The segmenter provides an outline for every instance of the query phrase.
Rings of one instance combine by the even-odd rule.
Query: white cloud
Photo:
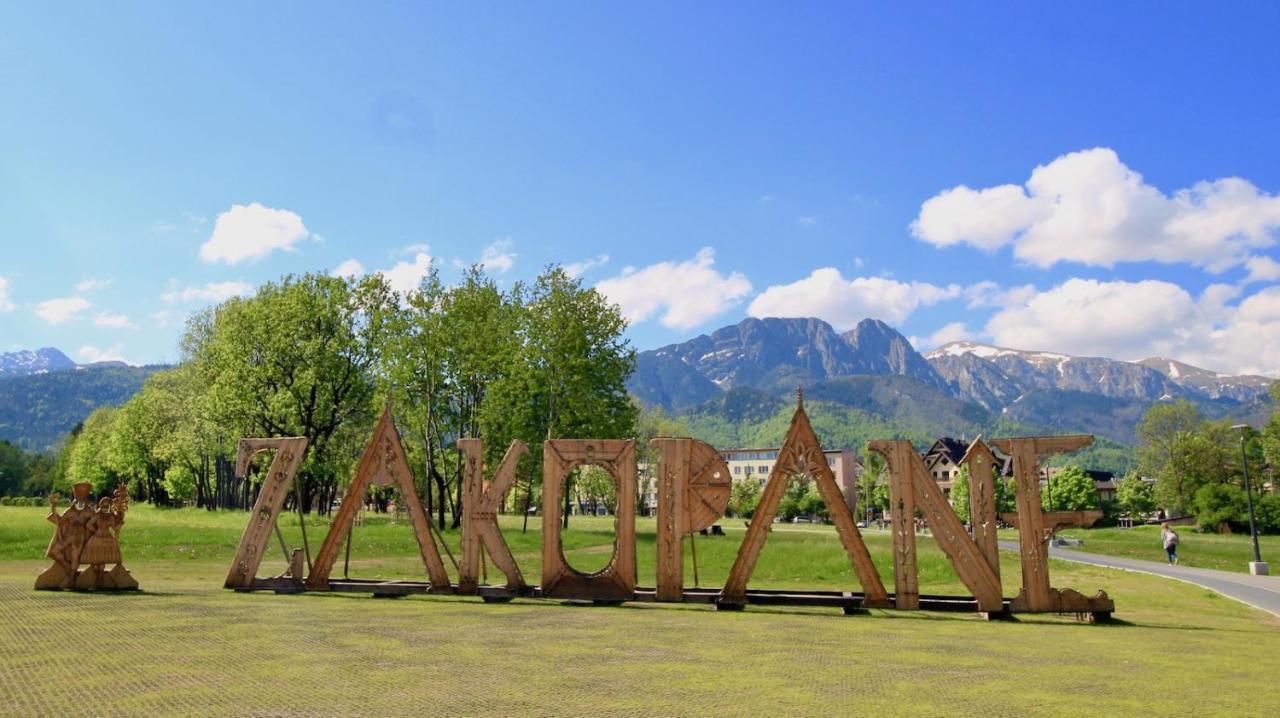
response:
[[[1028,301],[1038,293],[1037,289],[1031,284],[1008,288],[1002,287],[993,281],[985,280],[966,287],[963,291],[963,295],[966,300],[968,308],[995,307],[1004,307],[1023,304]]]
[[[1124,165],[1112,149],[1098,148],[1062,155],[1048,164],[1036,167],[1024,186],[1010,184],[976,190],[960,185],[925,201],[910,230],[917,238],[940,247],[962,243],[990,251],[1012,243],[1015,257],[1044,268],[1063,261],[1110,267],[1120,262],[1151,261],[1192,264],[1216,273],[1247,261],[1251,249],[1274,246],[1280,225],[1280,197],[1263,192],[1248,181],[1236,177],[1205,181],[1167,195],[1144,181],[1141,175]]]
[[[199,258],[205,262],[222,262],[233,264],[250,259],[258,259],[278,249],[289,251],[294,250],[294,245],[313,236],[305,227],[300,216],[288,210],[269,208],[257,203],[246,205],[235,205],[218,216],[211,236],[200,248]]]
[[[764,194],[759,197],[758,201],[762,204],[768,204],[776,201],[776,196],[772,194]]]
[[[485,270],[505,273],[511,269],[515,259],[518,255],[509,251],[513,243],[509,238],[497,241],[484,248],[480,261]]]
[[[418,252],[412,262],[400,261],[391,268],[379,272],[393,290],[402,294],[409,294],[417,291],[422,280],[429,273],[432,262],[432,256],[424,252]]]
[[[1247,284],[1262,281],[1273,281],[1280,280],[1280,262],[1266,256],[1254,256],[1245,261],[1245,267],[1247,271],[1247,276],[1243,283]]]
[[[921,282],[901,282],[887,277],[856,277],[847,281],[835,267],[815,269],[808,277],[786,285],[774,285],[761,292],[750,304],[746,313],[755,317],[818,317],[843,330],[850,328],[864,318],[871,317],[899,324],[919,307],[958,297],[962,291],[959,285],[940,286]]]
[[[82,312],[86,310],[91,306],[90,302],[80,297],[66,297],[46,300],[38,303],[35,312],[38,317],[50,324],[55,325],[62,324],[75,318]]]
[[[8,279],[4,277],[0,277],[0,313],[6,313],[14,310],[17,306],[11,301],[10,294],[9,283]]]
[[[575,262],[564,265],[563,269],[571,278],[575,278],[593,269],[603,266],[608,263],[610,259],[610,255],[606,253],[602,253],[593,258],[578,262]]]
[[[151,314],[151,317],[156,326],[160,328],[166,328],[174,321],[174,313],[169,310],[160,310]]]
[[[221,282],[208,283],[202,286],[190,286],[179,289],[175,283],[171,283],[171,288],[162,297],[167,304],[174,304],[196,301],[214,303],[221,302],[236,296],[246,296],[252,293],[253,288],[250,284],[240,281],[227,281]]]
[[[1223,284],[1208,285],[1197,299],[1177,284],[1156,280],[1134,282],[1070,279],[1017,305],[999,311],[986,323],[985,332],[995,344],[1021,349],[1054,351],[1085,356],[1102,356],[1130,360],[1153,356],[1176,358],[1211,370],[1240,373],[1280,374],[1280,284],[1267,287],[1233,305],[1242,292],[1238,286]]]
[[[103,312],[96,315],[94,319],[94,326],[102,328],[112,328],[135,329],[137,328],[127,316],[122,314],[114,314],[107,312]]]
[[[363,276],[366,272],[364,266],[357,260],[353,258],[341,263],[330,272],[330,276],[344,278],[351,278]]]
[[[800,225],[805,226],[813,226],[817,224],[817,218],[812,216],[800,216],[797,220]]]
[[[92,345],[85,345],[79,348],[77,352],[77,356],[84,363],[92,363],[108,361],[122,362],[128,364],[132,363],[123,357],[122,352],[122,345],[116,344],[101,350]]]
[[[952,322],[947,324],[927,337],[910,337],[910,341],[917,350],[922,352],[927,351],[953,341],[968,340],[973,338],[973,333],[969,331],[964,322]]]
[[[661,324],[669,328],[691,329],[724,312],[741,301],[752,289],[750,282],[738,271],[725,276],[714,268],[714,250],[704,246],[692,259],[677,263],[669,261],[653,264],[638,270],[632,267],[624,268],[622,274],[598,283],[595,287],[611,301],[618,304],[629,322],[643,322],[662,311]]]
[[[93,278],[88,278],[79,282],[75,287],[76,291],[81,293],[99,290],[108,287],[114,282],[114,278],[101,279]]]

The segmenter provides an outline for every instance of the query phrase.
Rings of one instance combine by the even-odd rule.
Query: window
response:
[[[749,465],[745,467],[745,473],[749,475],[754,473],[754,467]]]
[[[829,466],[833,467],[836,465],[836,461],[834,457],[827,457],[827,462]]]
[[[740,466],[735,466],[734,469],[734,474],[739,474],[743,473],[741,471],[742,467]]]
[[[766,473],[766,475],[769,471],[769,467],[766,465],[762,465],[757,468],[759,473]]]

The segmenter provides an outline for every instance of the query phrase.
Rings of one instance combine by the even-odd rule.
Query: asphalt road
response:
[[[1167,563],[1103,555],[1050,546],[1050,557],[1101,566],[1141,572],[1184,581],[1203,587],[1256,608],[1280,616],[1280,576],[1253,576],[1249,574],[1173,565]],[[1018,551],[1018,543],[1011,541],[1000,541],[1001,549]]]

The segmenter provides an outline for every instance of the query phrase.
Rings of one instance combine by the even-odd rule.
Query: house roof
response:
[[[945,456],[954,464],[958,464],[964,456],[968,448],[968,443],[951,437],[944,437],[936,440],[932,446],[922,455],[927,465],[931,464],[930,458],[935,456],[934,461]]]

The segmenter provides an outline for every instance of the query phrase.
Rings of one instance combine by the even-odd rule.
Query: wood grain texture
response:
[[[635,534],[636,476],[635,440],[556,439],[544,441],[543,528],[541,594],[548,597],[593,600],[632,600],[636,586],[636,555]],[[617,493],[614,552],[608,565],[599,571],[588,574],[573,569],[564,557],[561,524],[566,479],[572,470],[582,465],[593,465],[605,469],[614,479]]]
[[[746,588],[792,476],[807,476],[815,481],[865,595],[864,605],[870,607],[887,606],[891,603],[845,501],[803,407],[803,396],[799,395],[798,405],[785,438],[729,575],[717,603],[727,606],[740,606],[746,603]]]
[[[287,437],[283,438],[246,438],[239,441],[237,447],[236,473],[239,478],[245,478],[252,457],[260,452],[275,451],[229,571],[224,586],[228,588],[249,588],[257,579],[257,572],[274,532],[285,497],[289,495],[297,471],[302,462],[309,441],[304,437]],[[290,575],[294,581],[301,581],[302,575]]]
[[[1022,589],[1019,596],[1018,606],[1021,611],[1052,611],[1057,603],[1051,589],[1048,565],[1048,546],[1040,495],[1038,462],[1042,457],[1083,448],[1092,443],[1093,437],[1077,435],[1061,437],[1031,437],[993,440],[990,444],[1012,457],[1016,492],[1016,503],[1022,573]]]
[[[479,439],[464,438],[457,442],[464,456],[462,533],[461,538],[462,557],[458,568],[459,574],[457,589],[459,593],[474,594],[479,591],[479,575],[484,551],[487,551],[493,563],[507,578],[507,588],[517,592],[525,591],[527,585],[497,523],[497,512],[503,497],[515,483],[518,460],[529,453],[527,445],[518,440],[512,440],[491,482],[485,482],[483,476],[483,442]]]
[[[915,532],[915,519],[916,501],[914,484],[904,469],[896,467],[909,467],[912,459],[920,460],[914,448],[909,441],[896,440],[892,441],[870,441],[867,447],[884,457],[889,474],[890,526],[893,542],[893,559],[895,583],[894,608],[916,610],[919,606],[917,547]]]
[[[1000,576],[995,475],[996,458],[980,435],[969,446],[960,463],[968,468],[970,485],[969,504],[973,539],[997,578]]]
[[[400,490],[400,501],[407,508],[412,528],[431,583],[431,591],[437,593],[451,593],[453,589],[430,530],[429,519],[424,512],[403,447],[389,407],[385,407],[350,484],[315,560],[306,582],[308,588],[314,590],[327,590],[330,574],[342,544],[347,537],[370,484],[397,486]]]
[[[979,611],[986,613],[999,613],[1003,611],[1003,598],[998,574],[992,570],[979,546],[968,534],[959,518],[908,441],[899,442],[907,445],[907,451],[899,452],[899,456],[909,455],[909,462],[905,470],[910,476],[917,500],[917,506],[921,508],[930,526],[930,532],[961,580],[971,592],[978,604]]]

